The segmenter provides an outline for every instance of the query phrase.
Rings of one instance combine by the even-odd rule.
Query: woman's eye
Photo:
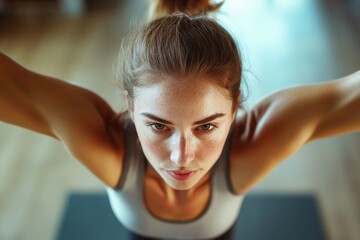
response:
[[[214,129],[216,127],[214,125],[210,124],[205,124],[200,126],[199,125],[199,129],[202,131],[210,131]]]
[[[150,123],[150,128],[151,126],[152,130],[156,131],[160,132],[158,131],[163,131],[167,128],[166,127],[164,124],[158,123],[152,123],[151,125]]]

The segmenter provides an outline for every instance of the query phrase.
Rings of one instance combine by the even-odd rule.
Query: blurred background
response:
[[[249,107],[266,95],[281,88],[302,84],[322,82],[341,77],[360,69],[360,0],[226,0],[218,15],[218,19],[236,38],[241,48],[245,68],[244,75],[247,99],[245,105]],[[133,25],[145,21],[147,12],[148,0],[0,0],[0,51],[4,52],[29,69],[81,85],[92,90],[104,98],[118,111],[123,107],[121,91],[115,87],[113,66],[121,40]],[[104,191],[103,185],[78,162],[71,158],[59,143],[47,137],[35,134],[23,129],[0,123],[0,240],[30,240],[55,239],[68,193],[76,191]],[[261,192],[310,193],[316,197],[327,238],[331,240],[360,240],[360,132],[310,143],[277,168],[251,191]]]

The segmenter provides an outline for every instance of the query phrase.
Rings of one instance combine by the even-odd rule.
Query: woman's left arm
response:
[[[250,156],[255,152],[256,158],[259,158],[257,149],[261,148],[265,156],[259,157],[268,159],[270,155],[276,161],[280,161],[285,159],[302,147],[306,143],[316,139],[335,136],[360,130],[360,71],[336,80],[327,82],[300,86],[284,89],[270,95],[261,101],[250,110],[243,115],[235,124],[235,131],[233,139],[234,148],[241,156],[245,150],[240,146],[245,146],[246,152],[250,152]]]
[[[257,123],[252,140],[259,141],[266,145],[269,143],[285,147],[284,150],[288,149],[290,154],[293,150],[298,149],[303,145],[308,142],[316,139],[335,136],[360,130],[360,71],[359,71],[345,77],[335,80],[321,83],[299,86],[282,90],[271,95],[259,103],[253,110]]]
[[[301,86],[285,89],[270,95],[260,102],[236,121],[233,134],[230,165],[232,182],[234,191],[240,194],[245,192],[266,176],[272,169],[292,155],[308,142],[316,139],[335,136],[360,130],[360,71],[340,79],[324,83]]]
[[[323,109],[318,117],[319,119],[312,134],[308,140],[309,141],[321,138],[334,136],[336,135],[348,133],[360,130],[360,71],[348,76],[319,86],[319,94],[321,97],[322,91],[325,96],[320,101],[322,102],[319,104]]]

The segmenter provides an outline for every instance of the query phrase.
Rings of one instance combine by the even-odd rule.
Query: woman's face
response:
[[[169,186],[177,190],[189,190],[204,177],[220,156],[235,114],[232,110],[232,102],[219,88],[204,77],[203,78],[187,79],[166,78],[138,90],[134,100],[133,108],[130,113],[135,124],[140,142],[144,153],[149,163]]]

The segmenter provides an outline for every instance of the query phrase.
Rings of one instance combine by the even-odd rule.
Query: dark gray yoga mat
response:
[[[325,240],[325,235],[323,230],[320,216],[317,209],[317,204],[315,198],[311,195],[292,195],[277,193],[251,193],[245,197],[236,225],[233,239],[258,240]],[[119,239],[124,240],[129,239],[130,234],[117,220],[113,214],[106,193],[72,193],[69,196],[62,220],[58,233],[57,240],[110,240]]]

